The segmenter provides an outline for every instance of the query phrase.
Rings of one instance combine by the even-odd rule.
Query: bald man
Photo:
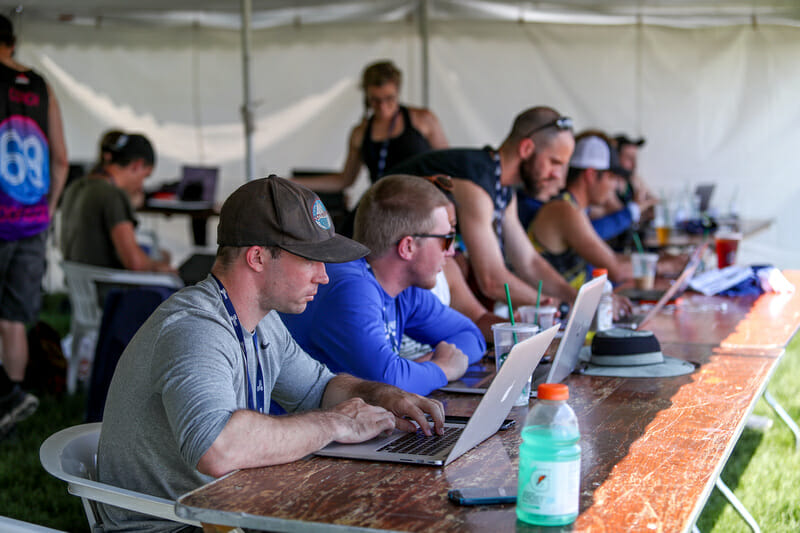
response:
[[[508,283],[515,305],[536,304],[538,282],[542,279],[544,293],[564,301],[573,302],[577,291],[535,251],[517,216],[517,202],[514,186],[523,183],[534,188],[559,187],[563,180],[574,145],[571,120],[550,107],[534,107],[524,111],[516,117],[510,132],[498,148],[438,150],[415,156],[392,168],[386,173],[424,176],[445,173],[453,178],[459,229],[478,288],[485,297],[495,301],[505,300],[504,284]]]

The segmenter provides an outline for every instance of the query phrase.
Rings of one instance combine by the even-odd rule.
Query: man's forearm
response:
[[[569,285],[564,277],[549,264],[546,259],[536,254],[532,260],[531,268],[523,274],[524,279],[532,285],[538,285],[538,281],[541,279],[543,283],[543,293],[554,297],[571,304],[575,299],[577,292],[573,287]]]
[[[348,399],[356,397],[360,398],[369,404],[377,405],[380,400],[379,390],[387,385],[360,379],[347,374],[338,374],[329,381],[322,398],[321,403],[321,408],[326,409],[334,406]]]
[[[287,463],[301,458],[325,446],[334,439],[336,432],[336,416],[342,416],[328,411],[314,411],[296,415],[276,417],[262,414],[249,410],[240,410],[233,413],[222,431],[209,449],[201,458],[197,465],[198,471],[217,477],[237,469]]]

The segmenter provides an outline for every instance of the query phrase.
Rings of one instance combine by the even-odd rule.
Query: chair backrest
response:
[[[82,326],[99,327],[102,315],[102,308],[103,302],[98,299],[98,283],[116,286],[161,286],[179,289],[184,286],[183,282],[176,274],[164,273],[130,271],[106,268],[68,261],[62,261],[62,267],[64,272],[73,314],[72,319]]]
[[[66,533],[61,530],[57,530],[42,526],[6,517],[0,516],[0,531],[7,533]]]
[[[82,499],[89,524],[92,529],[100,522],[93,502],[99,502],[172,521],[200,526],[199,522],[188,520],[177,516],[174,511],[174,501],[116,487],[97,481],[96,468],[97,449],[102,423],[91,423],[66,428],[50,436],[40,447],[40,461],[46,472],[68,483],[68,492]]]

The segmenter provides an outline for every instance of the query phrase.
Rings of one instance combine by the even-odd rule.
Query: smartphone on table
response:
[[[512,503],[516,502],[517,487],[466,487],[449,490],[448,495],[450,500],[459,505],[467,506]]]

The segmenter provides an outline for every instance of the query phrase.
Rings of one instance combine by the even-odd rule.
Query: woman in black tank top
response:
[[[361,122],[352,129],[348,146],[348,154],[344,168],[340,173],[313,177],[295,178],[295,181],[318,192],[338,192],[353,184],[363,164],[367,166],[372,183],[384,175],[386,170],[411,156],[433,149],[447,148],[448,144],[436,115],[427,109],[402,106],[398,100],[402,74],[391,61],[381,61],[370,65],[363,71],[361,87],[364,92],[365,115]]]

